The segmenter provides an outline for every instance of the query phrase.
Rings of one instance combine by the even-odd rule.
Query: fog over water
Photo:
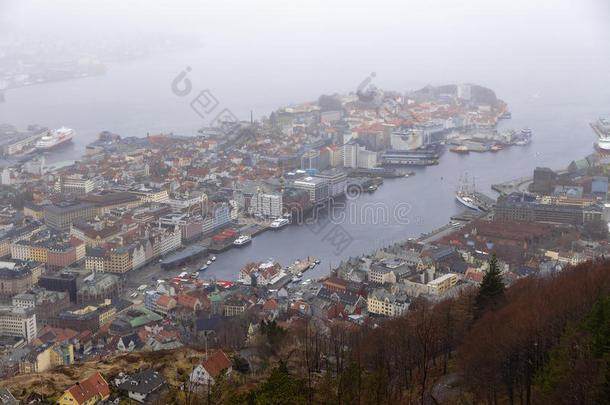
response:
[[[559,168],[591,152],[595,136],[587,123],[610,112],[610,5],[602,1],[566,1],[456,2],[452,1],[306,2],[300,7],[281,1],[248,2],[114,1],[100,3],[84,1],[0,1],[0,44],[22,40],[44,43],[78,43],[95,56],[102,44],[123,44],[145,37],[184,35],[200,40],[201,46],[153,53],[141,58],[106,62],[106,75],[8,90],[5,103],[0,103],[0,121],[23,127],[33,122],[52,127],[64,125],[76,129],[77,137],[69,148],[48,155],[47,161],[77,159],[102,129],[125,136],[164,132],[190,135],[207,123],[189,108],[190,97],[180,98],[170,91],[171,81],[188,65],[194,90],[209,89],[220,102],[243,120],[249,118],[251,109],[256,119],[286,104],[317,100],[318,95],[353,91],[372,72],[376,73],[373,83],[384,90],[406,91],[432,85],[467,82],[487,86],[508,103],[514,117],[501,126],[534,129],[530,146],[509,148],[497,154],[443,155],[440,165],[421,169],[413,178],[388,180],[378,191],[352,202],[354,210],[369,202],[381,202],[392,208],[398,202],[410,203],[410,224],[345,223],[343,227],[355,240],[340,254],[307,228],[292,227],[258,236],[250,246],[225,252],[207,272],[221,278],[233,278],[245,262],[273,257],[285,264],[307,255],[322,257],[323,264],[316,274],[327,272],[329,264],[385,244],[424,232],[448,222],[450,215],[461,210],[452,197],[461,171],[476,175],[479,188],[487,193],[492,183],[530,174],[535,166]]]

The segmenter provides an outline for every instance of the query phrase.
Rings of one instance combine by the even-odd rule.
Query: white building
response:
[[[11,183],[11,174],[9,169],[7,168],[6,168],[2,170],[1,181],[3,185],[10,185]]]
[[[181,247],[181,233],[178,227],[176,227],[172,230],[166,229],[161,231],[155,238],[155,242],[153,246],[153,256],[156,257],[162,256],[168,253]]]
[[[391,134],[390,142],[392,150],[412,150],[418,148],[422,146],[424,137],[423,135],[423,131],[419,130],[411,130],[407,131],[396,131]]]
[[[343,155],[344,163],[344,167],[349,168],[365,168],[369,169],[377,166],[377,155],[375,152],[366,150],[366,148],[354,143],[344,144],[344,151]]]
[[[325,171],[317,174],[315,177],[323,179],[328,182],[328,192],[330,197],[337,197],[343,195],[345,192],[347,184],[347,175],[345,171],[338,169],[333,169],[331,170]]]
[[[326,201],[329,197],[329,193],[328,180],[322,178],[314,177],[307,177],[301,180],[296,180],[294,183],[294,187],[298,189],[302,189],[308,191],[310,195],[310,202],[315,203]]]
[[[168,203],[172,209],[173,212],[180,212],[201,204],[207,199],[206,195],[202,193],[198,195],[184,196],[176,196],[168,201]]]
[[[28,343],[34,340],[37,334],[36,317],[35,312],[30,308],[25,308],[8,306],[0,307],[0,335],[23,337]]]
[[[369,169],[375,168],[377,165],[377,156],[376,152],[370,151],[364,149],[359,152],[358,161],[358,168],[362,168]]]
[[[249,213],[257,216],[261,216],[271,218],[277,218],[282,216],[283,199],[281,194],[269,194],[257,193],[252,196],[249,208]]]
[[[196,367],[195,367],[190,375],[191,382],[202,385],[210,385],[214,384],[216,378],[224,371],[224,375],[230,375],[232,371],[232,364],[222,350],[217,350],[217,351]]]
[[[343,146],[343,166],[347,168],[358,168],[358,159],[359,145],[352,143],[348,143]]]

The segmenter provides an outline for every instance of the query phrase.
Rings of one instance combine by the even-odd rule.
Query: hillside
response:
[[[589,404],[608,403],[610,390],[610,259],[585,263],[545,277],[522,279],[505,289],[490,275],[481,290],[469,290],[458,296],[434,303],[423,300],[416,302],[405,316],[387,321],[377,328],[357,327],[338,320],[328,329],[313,320],[304,320],[285,329],[273,322],[262,324],[258,335],[241,354],[261,361],[263,375],[234,373],[231,377],[220,380],[206,397],[192,392],[188,396],[171,389],[166,401],[180,404],[212,403],[217,404],[410,404],[416,403],[479,404]],[[0,383],[22,397],[43,385],[45,396],[63,390],[66,386],[93,371],[100,371],[105,377],[150,366],[166,375],[175,386],[202,357],[202,353],[190,348],[173,351],[122,355],[106,360],[59,368],[39,376],[20,376]]]

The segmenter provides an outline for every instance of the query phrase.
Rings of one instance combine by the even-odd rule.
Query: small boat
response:
[[[496,145],[492,145],[489,150],[492,152],[495,152],[503,150],[504,148],[503,146],[495,144]]]
[[[279,219],[275,219],[270,225],[270,228],[275,229],[279,229],[289,224],[290,222],[288,218],[277,218]]]
[[[236,239],[233,243],[234,246],[243,246],[252,242],[252,238],[248,235],[242,235]]]
[[[211,259],[212,263],[214,261],[216,261],[216,256],[212,256]]]
[[[212,263],[211,259],[210,261],[209,259],[206,263],[207,266],[211,265]]]
[[[462,144],[458,146],[450,148],[450,151],[453,152],[458,153],[465,154],[469,153],[469,150],[467,146]]]
[[[207,270],[208,267],[209,266],[204,264],[199,270],[199,271],[203,271]]]

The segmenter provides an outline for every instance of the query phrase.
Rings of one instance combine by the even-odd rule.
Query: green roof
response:
[[[582,160],[577,160],[574,162],[576,166],[577,169],[585,169],[590,167],[590,166],[589,162],[585,159],[580,159]]]
[[[130,324],[133,328],[137,328],[141,326],[145,325],[151,322],[155,322],[163,320],[162,316],[156,313],[145,308],[139,309],[139,310],[143,315],[137,317],[131,320]]]

